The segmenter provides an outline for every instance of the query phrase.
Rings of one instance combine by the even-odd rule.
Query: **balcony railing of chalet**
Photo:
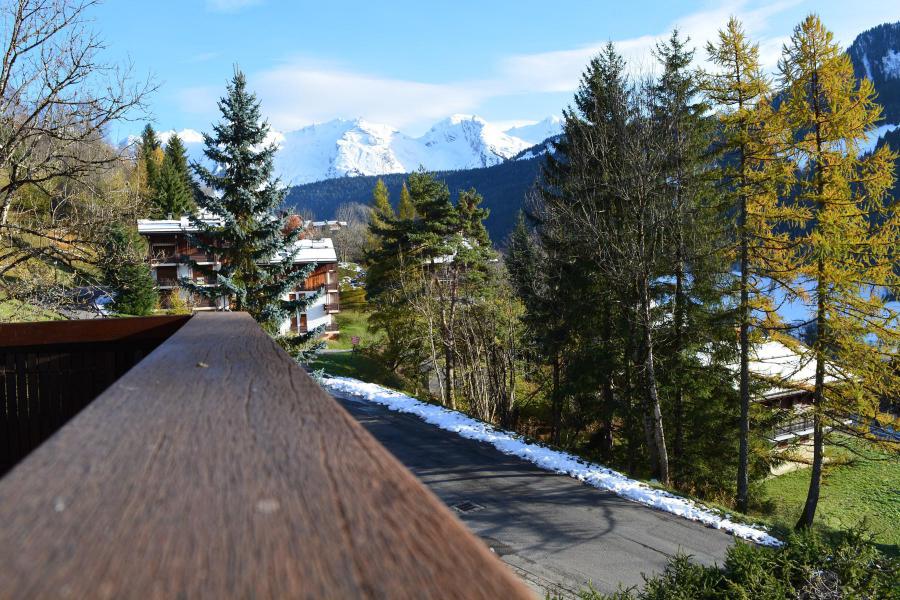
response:
[[[326,313],[335,313],[340,311],[340,306],[339,301],[335,298],[331,298],[326,301],[325,307]]]
[[[53,433],[0,480],[0,596],[12,598],[233,598],[237,597],[378,598],[527,598],[531,593],[445,507],[393,458],[244,313],[204,313],[191,317],[114,320],[38,325],[0,325],[3,377],[3,441],[28,437],[26,446],[13,448],[18,455]],[[65,423],[77,405],[86,407]]]
[[[806,416],[793,419],[775,428],[773,434],[773,438],[777,440],[786,436],[794,436],[798,434],[805,434],[811,431],[814,425],[814,421],[812,416]]]
[[[323,289],[327,292],[337,292],[339,289],[336,272],[332,272],[331,281],[326,282],[324,276],[317,276],[307,279],[299,289],[300,291],[309,292],[317,292]]]
[[[170,251],[164,252],[156,252],[152,253],[150,258],[151,264],[169,263],[172,264],[185,263],[191,260],[198,263],[213,263],[217,261],[216,255],[199,252],[193,252],[186,254]]]

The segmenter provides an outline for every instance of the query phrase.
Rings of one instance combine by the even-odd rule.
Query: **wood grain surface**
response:
[[[74,343],[80,344],[94,342],[153,340],[159,341],[165,339],[190,319],[190,315],[177,315],[173,316],[161,316],[97,319],[0,324],[0,348],[65,344]]]
[[[199,313],[0,480],[0,598],[524,598],[532,595],[449,511],[324,392],[244,313]]]

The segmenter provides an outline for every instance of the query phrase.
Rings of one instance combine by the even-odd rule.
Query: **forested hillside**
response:
[[[885,23],[861,33],[847,50],[853,64],[855,75],[860,78],[865,77],[871,79],[878,93],[879,102],[883,108],[883,123],[900,124],[900,23]]]
[[[437,172],[437,178],[446,182],[454,198],[460,191],[475,187],[484,198],[483,207],[491,211],[485,223],[492,241],[500,247],[513,227],[517,213],[533,183],[540,173],[541,157],[529,159],[509,161],[492,167],[467,170]],[[286,198],[285,204],[296,209],[311,212],[317,220],[334,218],[335,212],[341,204],[351,202],[370,204],[375,183],[380,177],[387,186],[392,203],[396,206],[406,174],[391,174],[380,176],[350,177],[334,179],[293,187]]]
[[[438,178],[446,181],[453,195],[464,189],[475,187],[484,197],[484,205],[492,211],[486,223],[492,242],[501,247],[514,224],[515,217],[540,170],[542,156],[532,157],[544,148],[542,143],[534,148],[525,150],[509,161],[492,167],[467,170],[439,172]],[[890,23],[877,26],[860,34],[847,50],[857,78],[869,77],[873,82],[883,111],[881,124],[900,124],[900,23]],[[378,177],[346,177],[297,186],[291,189],[286,202],[290,206],[310,211],[317,219],[334,219],[337,208],[345,202],[370,203],[374,184]],[[390,192],[392,200],[395,204],[405,174],[393,174],[382,176]],[[880,143],[890,143],[895,151],[900,149],[900,134],[895,130],[885,136]],[[894,186],[894,197],[900,192],[900,186]]]

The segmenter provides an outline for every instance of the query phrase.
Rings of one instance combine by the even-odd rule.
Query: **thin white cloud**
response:
[[[293,58],[271,68],[248,74],[249,84],[262,101],[264,111],[275,130],[288,131],[316,122],[357,117],[407,130],[424,127],[434,120],[455,113],[475,113],[491,100],[494,105],[511,96],[570,93],[576,89],[586,64],[607,42],[603,40],[576,48],[508,56],[497,61],[493,75],[484,79],[439,83],[423,82],[359,72],[344,65],[311,61],[307,58]],[[761,2],[746,0],[727,0],[700,11],[680,17],[656,34],[612,41],[633,72],[652,72],[655,67],[652,51],[655,44],[667,38],[675,27],[692,42],[698,64],[706,59],[705,47],[732,15],[741,20],[750,36],[759,42],[762,62],[773,73],[790,30],[784,23],[803,18],[798,4],[814,11],[814,4],[800,0],[772,0]],[[181,90],[177,97],[184,111],[208,119],[215,118],[215,102],[225,89],[221,88],[198,87]],[[860,32],[864,27],[855,21],[837,23],[836,35],[846,44],[848,31]],[[217,0],[216,4],[227,5],[247,4],[249,0]]]
[[[205,4],[207,9],[214,12],[223,12],[228,13],[235,12],[256,5],[261,4],[263,0],[206,0]]]
[[[715,39],[718,32],[732,15],[742,21],[747,31],[758,39],[762,37],[761,54],[767,68],[774,68],[785,36],[769,40],[763,37],[773,18],[797,5],[801,0],[786,0],[770,3],[748,10],[748,2],[744,0],[722,3],[710,9],[680,17],[658,34],[618,40],[612,40],[618,53],[627,61],[630,70],[635,73],[652,72],[655,66],[652,53],[656,44],[668,38],[674,28],[678,29],[681,35],[690,39],[690,45],[695,48],[695,61],[704,61],[706,43]],[[567,92],[576,89],[585,66],[591,58],[601,51],[605,45],[605,41],[574,49],[510,56],[501,61],[498,88],[506,93]]]
[[[188,144],[193,144],[202,143],[203,137],[201,133],[193,129],[187,128],[179,131],[171,130],[157,132],[157,137],[162,144],[167,144],[173,134],[177,134],[183,143]]]
[[[479,87],[468,84],[435,84],[381,77],[325,67],[300,61],[279,66],[250,76],[250,87],[256,91],[272,125],[282,131],[294,129],[313,123],[332,119],[337,116],[352,117],[361,116],[372,121],[404,127],[423,120],[441,118],[453,113],[471,111],[486,97]]]

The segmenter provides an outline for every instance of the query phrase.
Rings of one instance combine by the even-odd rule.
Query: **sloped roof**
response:
[[[752,374],[771,383],[772,387],[765,393],[765,397],[772,398],[794,393],[803,390],[812,390],[815,380],[816,363],[812,352],[804,352],[790,347],[781,341],[770,338],[751,347],[749,368]],[[826,368],[825,383],[831,383],[837,380],[834,367],[829,364]],[[800,342],[796,342],[799,348],[806,348]]]

